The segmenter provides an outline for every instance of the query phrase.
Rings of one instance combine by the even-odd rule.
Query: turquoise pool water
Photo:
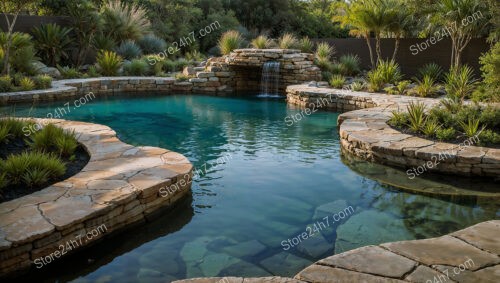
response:
[[[288,127],[285,117],[301,112],[287,106],[283,99],[273,99],[251,96],[230,98],[192,95],[138,97],[127,96],[95,99],[62,115],[64,119],[80,120],[108,125],[118,133],[120,139],[130,144],[156,146],[179,152],[187,156],[202,173],[193,185],[192,199],[188,199],[173,212],[154,221],[126,232],[67,259],[52,263],[30,276],[38,281],[56,282],[168,282],[177,279],[207,276],[264,276],[273,275],[292,276],[309,264],[323,257],[369,244],[438,236],[486,220],[498,218],[499,212],[498,204],[475,202],[457,202],[408,193],[386,186],[357,174],[342,162],[336,124],[338,114],[330,112],[317,112]],[[64,108],[66,100],[38,105],[18,105],[14,108],[0,108],[3,113],[15,111],[15,115],[45,117],[50,113],[55,114],[57,108]]]

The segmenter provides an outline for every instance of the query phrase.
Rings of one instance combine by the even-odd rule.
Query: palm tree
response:
[[[416,27],[415,18],[413,14],[403,2],[397,0],[393,0],[391,5],[390,19],[387,28],[387,32],[391,33],[395,39],[394,52],[393,50],[392,60],[395,61],[399,48],[400,40],[403,35],[408,34]]]
[[[333,20],[339,21],[343,27],[348,26],[350,29],[350,34],[357,37],[363,37],[366,41],[369,50],[370,58],[371,63],[374,68],[375,62],[373,54],[373,50],[370,42],[371,24],[370,13],[369,15],[368,10],[364,4],[364,2],[368,2],[368,0],[359,0],[350,4],[344,3],[339,11],[339,16],[335,16]]]
[[[451,65],[454,66],[459,66],[461,63],[461,56],[463,51],[474,36],[480,36],[482,32],[484,32],[488,24],[490,17],[486,4],[481,0],[439,0],[434,6],[434,13],[433,22],[435,26],[442,28],[447,28],[452,42]]]
[[[337,16],[335,19],[341,22],[343,26],[349,26],[351,29],[350,33],[355,36],[365,37],[369,50],[371,63],[375,67],[375,63],[382,59],[381,46],[381,41],[382,33],[387,30],[394,13],[391,7],[392,0],[355,0],[348,4],[344,5],[340,16]],[[376,42],[376,47],[375,51],[377,56],[376,60],[374,60],[372,47],[370,43],[370,35],[372,32],[375,36]]]

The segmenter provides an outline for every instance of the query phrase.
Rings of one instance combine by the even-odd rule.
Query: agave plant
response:
[[[69,35],[72,30],[71,28],[62,27],[56,24],[51,23],[49,24],[42,25],[33,29],[33,33],[37,49],[42,59],[51,66],[55,66],[63,60],[69,58],[69,54],[72,43],[72,41],[69,36]]]
[[[116,53],[123,57],[123,58],[127,60],[131,60],[139,57],[143,54],[141,49],[135,42],[131,41],[125,41],[117,48],[115,49]]]
[[[394,84],[402,79],[403,76],[400,69],[398,64],[393,60],[388,61],[380,60],[377,65],[376,70],[381,73],[379,74],[382,78],[384,82],[384,84],[386,83],[390,83]]]
[[[243,39],[241,35],[238,31],[232,30],[224,33],[221,37],[218,43],[218,48],[219,46],[220,51],[223,55],[227,55],[231,53],[232,51],[241,47],[243,40]]]
[[[440,80],[442,76],[443,70],[438,64],[434,63],[430,63],[425,65],[418,69],[419,77],[423,79],[425,76],[429,76],[435,81],[440,81]]]
[[[340,75],[335,75],[331,77],[329,81],[330,85],[334,88],[340,89],[341,88],[344,86],[346,80],[344,76]]]
[[[470,117],[467,121],[467,123],[463,122],[464,121],[459,121],[459,123],[464,133],[467,137],[473,137],[479,134],[480,130],[479,128],[480,124],[480,120],[479,119]]]
[[[478,80],[474,80],[473,69],[468,66],[464,66],[460,67],[452,67],[445,77],[445,88],[449,97],[454,97],[458,98],[462,100],[470,96],[474,90]]]
[[[413,101],[407,106],[408,118],[408,125],[410,129],[411,130],[416,133],[420,131],[423,127],[424,126],[426,121],[425,114],[425,104],[424,104],[420,102],[413,102]]]
[[[428,118],[425,122],[425,123],[421,129],[423,134],[428,137],[433,137],[441,126],[437,121],[436,119],[432,119]]]
[[[159,53],[165,50],[167,45],[165,41],[162,39],[152,34],[148,34],[143,37],[137,41],[137,42],[142,50],[143,50],[144,54],[152,54]]]
[[[97,59],[97,65],[101,74],[107,76],[114,76],[118,75],[119,70],[123,63],[123,59],[119,55],[114,52],[110,51],[102,51],[98,54]]]
[[[432,95],[436,93],[438,89],[435,85],[435,81],[434,80],[430,75],[426,74],[424,76],[422,80],[417,79],[417,83],[418,83],[415,89],[415,91],[419,96],[423,97],[427,97]]]

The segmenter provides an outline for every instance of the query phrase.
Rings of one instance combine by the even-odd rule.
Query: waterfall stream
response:
[[[280,67],[280,63],[272,61],[273,62],[268,62],[264,63],[263,67],[261,83],[261,95],[279,95],[279,85]]]

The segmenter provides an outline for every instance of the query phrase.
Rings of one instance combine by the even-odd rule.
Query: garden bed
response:
[[[74,154],[74,158],[65,158],[62,160],[66,166],[66,171],[64,175],[53,179],[49,182],[31,187],[21,184],[10,184],[0,190],[0,203],[12,200],[32,193],[40,190],[46,187],[69,178],[80,172],[90,160],[90,156],[80,144],[76,149]],[[0,149],[0,159],[5,160],[10,155],[17,155],[29,150],[30,147],[24,139],[11,140],[8,144],[2,146]]]

